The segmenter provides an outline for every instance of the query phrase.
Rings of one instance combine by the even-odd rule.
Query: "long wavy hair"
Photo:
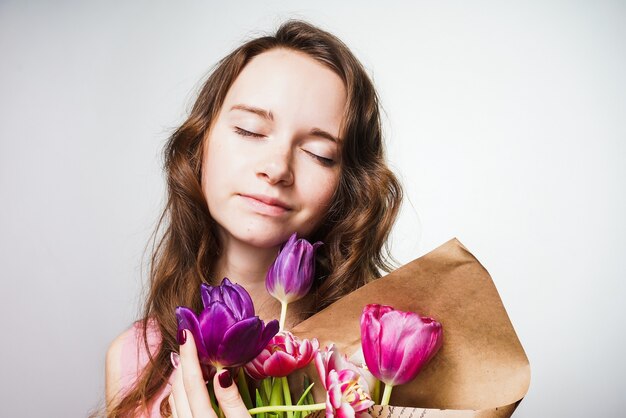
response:
[[[252,58],[268,50],[283,48],[304,53],[331,69],[343,80],[347,91],[347,102],[341,130],[343,139],[340,181],[327,214],[319,227],[310,238],[324,242],[318,253],[314,288],[315,308],[320,310],[346,294],[374,279],[391,268],[386,242],[400,206],[402,190],[398,181],[385,164],[379,102],[374,86],[362,65],[343,42],[331,34],[303,21],[291,20],[281,25],[275,34],[250,40],[219,61],[204,84],[187,120],[170,136],[164,149],[164,166],[167,178],[167,202],[154,232],[149,272],[149,288],[143,311],[143,340],[150,359],[133,388],[114,405],[107,405],[108,416],[117,417],[131,416],[152,403],[173,370],[169,353],[177,350],[175,308],[182,305],[200,311],[202,307],[198,290],[201,283],[209,282],[220,250],[220,242],[201,186],[202,156],[209,128],[219,112],[229,88],[245,66]],[[149,352],[147,335],[148,321],[156,321],[163,342],[154,354]],[[160,406],[162,415],[170,413],[166,397]]]

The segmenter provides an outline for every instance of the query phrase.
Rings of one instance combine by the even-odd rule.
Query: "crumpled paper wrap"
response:
[[[528,360],[510,321],[490,275],[472,254],[455,238],[433,251],[407,264],[386,276],[362,287],[297,325],[291,332],[303,338],[317,337],[321,347],[334,343],[340,352],[352,357],[360,357],[360,315],[365,304],[376,303],[390,305],[399,310],[414,311],[424,316],[431,316],[443,325],[443,346],[412,382],[393,388],[390,404],[395,406],[374,406],[369,412],[375,417],[399,417],[494,418],[509,417],[527,392],[530,380],[530,369]],[[319,411],[308,417],[324,417],[324,411]],[[308,376],[318,378],[313,368]]]

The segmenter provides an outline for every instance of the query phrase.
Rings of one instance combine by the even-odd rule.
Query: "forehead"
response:
[[[255,56],[243,69],[227,93],[223,108],[227,112],[233,107],[240,104],[261,108],[271,112],[277,123],[305,124],[323,129],[331,129],[337,135],[346,103],[346,91],[343,81],[334,71],[304,53],[285,49],[274,49]]]

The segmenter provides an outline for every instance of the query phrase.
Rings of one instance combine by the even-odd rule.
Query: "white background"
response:
[[[384,105],[390,163],[403,180],[408,200],[395,236],[394,252],[404,263],[457,236],[490,271],[532,366],[531,390],[514,415],[518,417],[615,417],[626,408],[623,391],[626,374],[625,314],[626,160],[626,4],[621,1],[471,1],[403,2],[335,2],[251,1],[247,2],[153,1],[44,2],[0,1],[0,326],[3,334],[0,352],[0,415],[15,417],[82,417],[103,398],[104,356],[109,342],[135,319],[140,298],[142,254],[164,199],[160,151],[170,131],[183,121],[201,80],[216,61],[249,37],[275,28],[286,17],[306,18],[341,37],[364,63],[376,83]]]

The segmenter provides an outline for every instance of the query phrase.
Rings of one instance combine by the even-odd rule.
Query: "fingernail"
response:
[[[173,366],[176,370],[178,368],[180,363],[180,359],[179,354],[175,352],[171,352],[170,358]]]
[[[227,388],[231,386],[233,382],[232,381],[231,375],[229,371],[228,370],[224,370],[218,377],[219,382],[221,387],[223,388]]]
[[[185,344],[187,336],[186,333],[186,329],[179,329],[177,333],[177,338],[179,345],[181,345]]]

